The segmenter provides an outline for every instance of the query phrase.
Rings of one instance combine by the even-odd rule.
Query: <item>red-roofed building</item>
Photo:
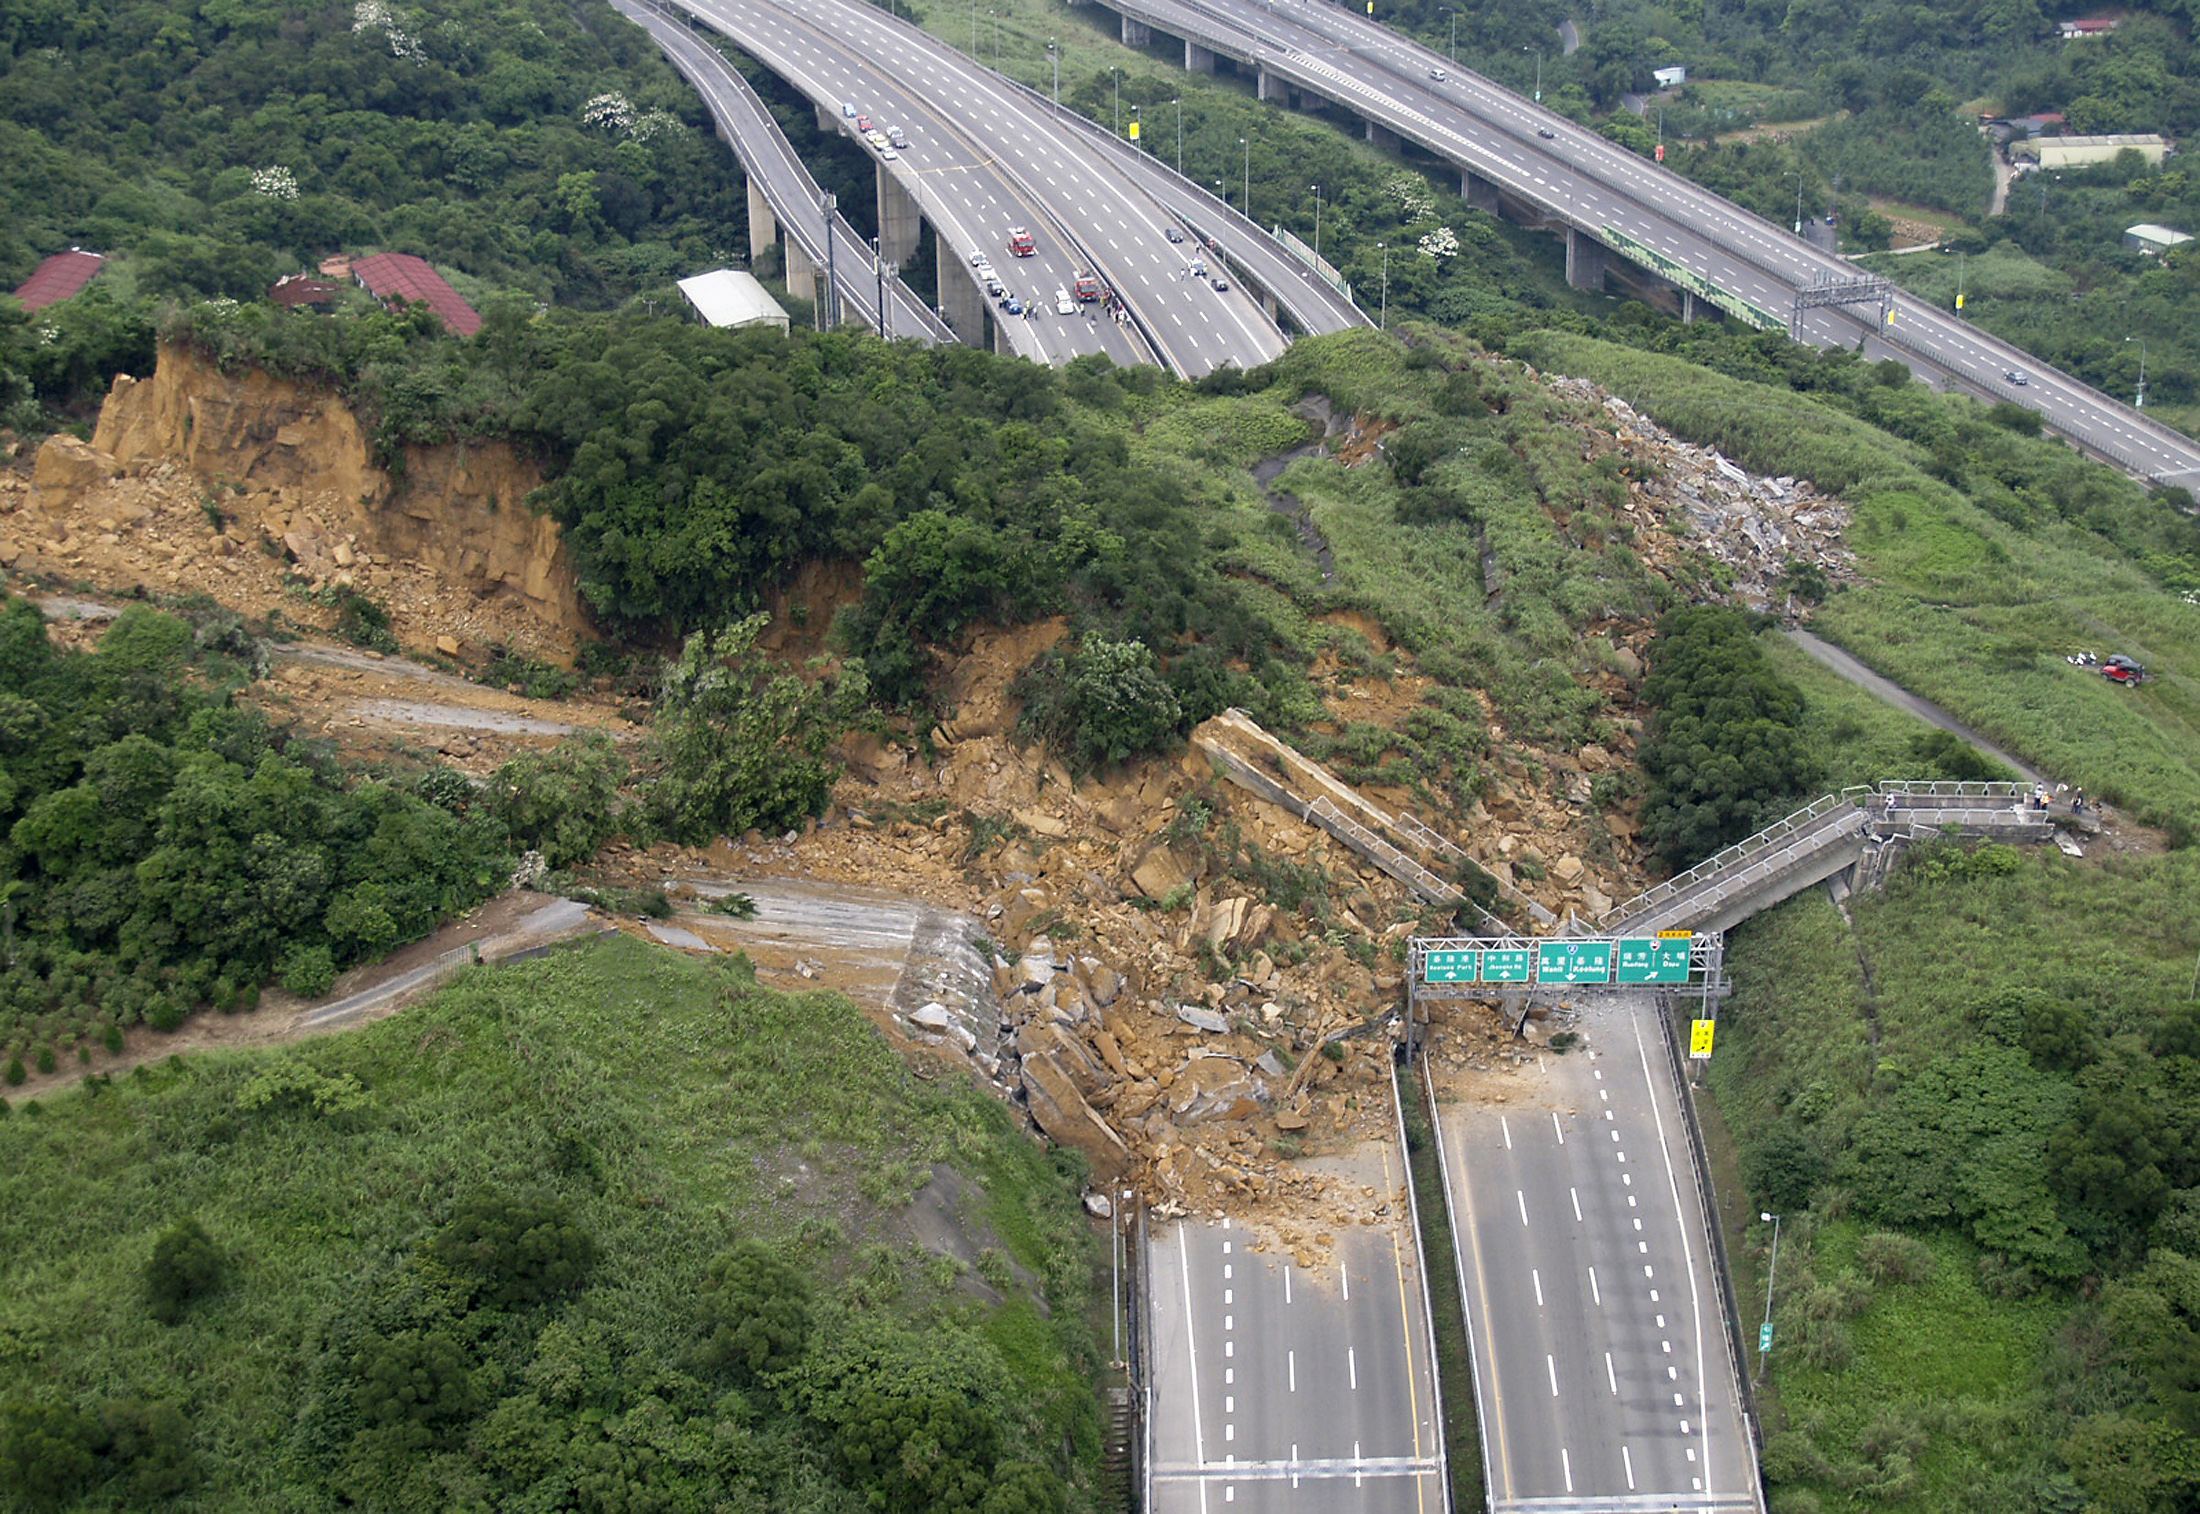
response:
[[[2058,23],[2058,35],[2065,40],[2075,40],[2107,35],[2116,30],[2122,18],[2084,18]]]
[[[428,305],[449,331],[462,336],[471,336],[479,330],[482,319],[426,261],[414,255],[398,253],[378,253],[355,260],[351,273],[358,283],[388,307],[400,301]]]
[[[66,300],[82,290],[100,270],[104,262],[103,255],[73,249],[47,257],[14,294],[27,311],[35,311]]]

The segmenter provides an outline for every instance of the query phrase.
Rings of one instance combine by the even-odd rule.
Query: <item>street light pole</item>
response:
[[[1387,330],[1388,243],[1378,243],[1382,256],[1381,289],[1381,300],[1379,310],[1379,330]]]
[[[1318,263],[1320,257],[1320,234],[1322,201],[1321,194],[1321,187],[1318,183],[1311,186],[1314,197],[1314,229],[1313,252]]]
[[[874,255],[874,266],[876,278],[876,307],[880,337],[883,341],[889,336],[884,284],[886,276],[886,268],[879,237],[875,236],[871,238]]]
[[[821,212],[824,223],[824,237],[826,252],[826,275],[825,290],[818,302],[817,323],[820,332],[832,326],[832,306],[837,290],[835,226],[835,214],[837,210],[837,196],[829,192],[821,196]]]
[[[1760,1219],[1775,1226],[1768,1270],[1766,1304],[1763,1329],[1760,1338],[1760,1357],[1758,1377],[1761,1382],[1766,1363],[1772,1318],[1774,1280],[1776,1275],[1778,1241],[1781,1216],[1770,1212],[1761,1212]]]
[[[1113,91],[1113,132],[1117,137],[1121,136],[1120,113],[1120,87],[1119,66],[1111,66],[1111,83]]]
[[[1455,8],[1450,11],[1449,30],[1449,40],[1447,50],[1448,59],[1452,65],[1456,67],[1456,25],[1458,13]]]
[[[2127,344],[2136,340],[2140,347],[2140,358],[2139,373],[2135,401],[2135,408],[2143,410],[2145,404],[2146,384],[2146,346],[2144,338],[2127,336],[2125,340]]]
[[[1541,89],[1540,80],[1542,61],[1542,54],[1540,50],[1524,45],[1522,51],[1533,52],[1536,60],[1534,92],[1533,96],[1534,102],[1540,104],[1541,98]]]
[[[1052,100],[1055,111],[1059,113],[1059,50],[1056,40],[1050,38],[1047,47],[1052,69]]]
[[[1794,233],[1799,237],[1802,232],[1802,205],[1804,182],[1802,174],[1798,174],[1797,182]]]
[[[1244,152],[1243,187],[1243,203],[1241,207],[1242,212],[1250,219],[1249,157],[1250,155],[1249,138],[1240,138],[1240,144]]]
[[[1183,117],[1180,96],[1171,101],[1176,108],[1177,143],[1176,150],[1176,171],[1181,178],[1183,167]]]

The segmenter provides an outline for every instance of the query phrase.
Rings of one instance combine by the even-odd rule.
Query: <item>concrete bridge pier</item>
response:
[[[1127,15],[1120,16],[1122,42],[1128,46],[1141,48],[1149,45],[1151,40],[1151,29],[1148,24],[1133,19]]]
[[[983,348],[986,344],[987,304],[982,290],[959,260],[952,258],[951,249],[942,249],[946,254],[936,259],[936,301],[957,338],[963,345]]]
[[[1594,292],[1603,292],[1606,270],[1606,250],[1601,242],[1577,228],[1569,227],[1566,234],[1566,276],[1569,287]]]
[[[816,264],[798,243],[789,238],[784,245],[785,283],[791,297],[815,303],[818,297],[820,281]]]
[[[1364,122],[1364,135],[1367,142],[1387,152],[1397,152],[1400,147],[1400,140],[1395,132],[1370,119]]]
[[[1496,217],[1500,215],[1498,187],[1495,182],[1468,171],[1461,171],[1461,193],[1470,207]]]
[[[1212,75],[1214,71],[1214,55],[1212,51],[1186,39],[1184,46],[1184,68],[1188,71],[1201,74]]]
[[[1276,295],[1263,290],[1260,297],[1262,308],[1271,321],[1280,321],[1280,311]]]
[[[751,265],[756,264],[766,250],[776,245],[779,239],[776,217],[753,176],[746,178],[746,205],[749,236],[749,253]]]
[[[1681,294],[1681,319],[1684,324],[1693,324],[1697,318],[1698,311],[1696,298],[1691,291],[1683,290]]]
[[[842,119],[836,109],[821,104],[816,106],[818,129],[821,133],[832,133],[840,129]]]
[[[881,255],[889,262],[906,263],[911,260],[918,246],[923,224],[920,210],[915,199],[881,161],[876,168],[876,197]]]
[[[1282,98],[1288,89],[1284,81],[1272,78],[1265,68],[1256,68],[1256,93],[1259,100],[1268,101]]]

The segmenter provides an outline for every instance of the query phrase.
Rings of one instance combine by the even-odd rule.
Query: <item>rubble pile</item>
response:
[[[1645,554],[1654,567],[1668,567],[1673,550],[1708,556],[1730,570],[1731,582],[1718,597],[1757,610],[1797,614],[1807,607],[1792,601],[1782,581],[1792,563],[1815,567],[1830,586],[1856,581],[1855,556],[1844,540],[1852,515],[1846,501],[1819,492],[1808,480],[1752,474],[1713,449],[1684,442],[1603,388],[1578,378],[1548,374],[1544,379],[1557,395],[1598,404],[1612,422],[1614,439],[1630,465],[1629,515],[1648,514],[1672,538],[1668,551],[1652,540]]]

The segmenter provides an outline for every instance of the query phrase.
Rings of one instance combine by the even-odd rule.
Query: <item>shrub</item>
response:
[[[319,998],[328,993],[336,978],[336,969],[333,957],[327,945],[298,945],[291,946],[283,955],[279,969],[280,980],[285,990],[304,998]]]
[[[475,1301],[497,1308],[526,1307],[581,1288],[596,1256],[593,1239],[561,1205],[485,1195],[464,1203],[437,1235],[430,1250],[439,1262],[473,1283]]]
[[[52,1046],[41,1046],[36,1054],[35,1064],[40,1074],[52,1074],[56,1069],[56,1060]]]
[[[388,612],[370,597],[346,589],[340,593],[337,603],[338,615],[336,634],[353,645],[392,654],[401,650],[391,630]]]
[[[19,1086],[27,1079],[27,1071],[19,1055],[11,1055],[7,1063],[4,1076],[7,1083],[11,1086]]]
[[[218,1247],[194,1218],[186,1218],[169,1227],[156,1241],[142,1273],[150,1311],[159,1322],[172,1325],[179,1321],[190,1303],[219,1291],[227,1265]]]
[[[370,1339],[355,1358],[355,1404],[362,1418],[374,1425],[411,1428],[433,1434],[473,1414],[482,1399],[464,1346],[447,1331],[412,1329]]]
[[[762,1380],[788,1369],[803,1355],[811,1326],[808,1282],[798,1270],[762,1245],[749,1241],[715,1260],[701,1286],[699,1320],[704,1338],[697,1356],[707,1369],[722,1372],[745,1384]]]
[[[1069,655],[1049,651],[1018,677],[1014,692],[1025,702],[1020,724],[1027,735],[1042,739],[1079,771],[1094,771],[1167,746],[1181,733],[1182,707],[1143,642],[1117,642],[1089,636]]]
[[[1867,1234],[1857,1243],[1856,1260],[1866,1277],[1879,1286],[1914,1284],[1929,1280],[1934,1267],[1934,1257],[1929,1248],[1916,1238],[1893,1232],[1881,1231]]]
[[[483,789],[488,809],[504,824],[515,845],[540,852],[550,867],[565,868],[588,859],[618,830],[622,817],[617,795],[628,770],[610,737],[596,731],[570,737],[548,751],[524,754],[498,768]]]

